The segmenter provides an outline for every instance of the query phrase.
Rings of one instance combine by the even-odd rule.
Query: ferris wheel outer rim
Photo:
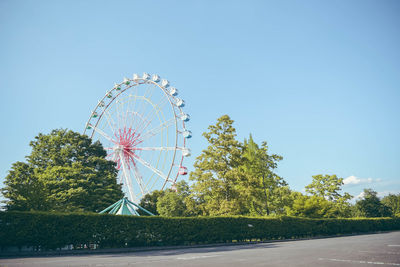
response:
[[[179,110],[180,114],[184,114],[181,107],[174,104],[171,100],[176,98],[167,92],[166,87],[160,85],[158,82],[148,79],[140,78],[136,79],[126,79],[126,81],[133,82],[131,85],[127,84],[124,82],[117,84],[103,96],[94,109],[91,113],[89,119],[85,125],[84,134],[86,134],[87,128],[93,118],[92,116],[97,109],[101,108],[100,104],[105,102],[105,100],[110,97],[107,96],[114,91],[118,93],[110,99],[110,101],[104,107],[100,115],[99,114],[91,134],[89,138],[92,139],[95,133],[94,129],[99,123],[104,113],[113,102],[123,93],[129,89],[144,84],[151,84],[156,86],[161,89],[164,94],[167,98],[173,112],[175,128],[175,147],[171,164],[167,176],[167,180],[165,180],[161,189],[162,191],[169,181],[173,186],[175,184],[179,176],[179,168],[175,176],[170,178],[171,172],[174,166],[178,145],[178,137],[180,133],[178,130],[178,125],[177,116],[175,108]],[[177,162],[179,164],[178,168],[182,167],[183,160],[185,156],[182,155]],[[183,142],[183,149],[187,148],[186,145],[186,138],[182,136]],[[186,129],[185,123],[182,119],[182,125],[183,129]],[[122,85],[127,86],[122,90]],[[119,86],[120,90],[116,90]]]
[[[108,104],[104,106],[103,110],[96,120],[96,124],[93,126],[96,128],[106,110],[112,103],[117,97],[127,90],[135,86],[143,84],[152,84],[160,88],[166,96],[169,102],[174,114],[175,126],[176,137],[175,138],[175,148],[171,166],[166,177],[169,178],[171,172],[175,161],[177,146],[177,142],[179,131],[178,133],[177,118],[175,109],[175,105],[171,101],[172,96],[168,94],[163,86],[154,81],[140,78],[136,80],[141,80],[144,82],[138,82],[132,79],[126,79],[135,83],[130,85],[123,89],[114,96],[112,98]],[[99,101],[86,124],[86,126],[89,125],[92,118],[92,114],[99,108],[101,103],[105,100],[110,92],[118,91],[115,85],[111,90],[107,91],[104,97]],[[172,180],[172,184],[175,184],[177,179],[179,175],[179,171],[178,170],[176,177]],[[160,190],[163,190],[169,179],[165,180]],[[182,166],[184,156],[182,154],[179,166]],[[183,138],[183,148],[186,148],[186,140],[187,139]],[[92,139],[95,132],[93,128],[90,138]],[[182,114],[183,113],[181,107],[176,106]],[[183,120],[182,123],[184,130],[185,128],[185,124]],[[120,86],[125,83],[121,83],[117,85]],[[85,126],[84,135],[87,129]]]

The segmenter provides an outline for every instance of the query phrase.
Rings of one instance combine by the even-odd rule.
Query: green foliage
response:
[[[400,218],[346,219],[316,219],[285,217],[266,218],[238,217],[208,217],[170,218],[154,216],[141,217],[135,216],[123,216],[103,214],[65,214],[34,212],[0,212],[0,246],[3,251],[8,247],[15,246],[19,247],[30,246],[38,248],[42,250],[59,248],[71,244],[77,247],[84,245],[94,244],[102,248],[108,248],[113,247],[117,248],[152,245],[181,245],[190,244],[221,243],[237,241],[283,239],[317,236],[323,236],[343,234],[362,233],[378,231],[400,230]]]
[[[159,215],[167,217],[180,217],[193,216],[198,215],[198,210],[193,200],[190,195],[191,193],[189,186],[185,180],[176,183],[176,190],[166,190],[164,195],[160,196],[157,203],[157,210]]]
[[[353,197],[346,192],[343,196],[339,192],[343,184],[343,178],[339,178],[335,175],[320,175],[322,174],[313,176],[312,175],[313,179],[312,183],[306,186],[306,191],[312,195],[322,197],[327,199],[330,201],[338,201],[341,199],[348,200]]]
[[[30,165],[26,163],[22,162],[17,162],[12,165],[12,167],[10,171],[4,182],[5,186],[2,190],[2,194],[9,199],[6,203],[7,203],[7,208],[11,210],[47,210],[47,203],[45,202],[46,196],[43,185],[36,174],[35,169]]]
[[[146,194],[140,201],[139,206],[149,211],[155,215],[159,215],[158,211],[157,210],[157,205],[158,199],[164,195],[165,193],[165,191],[161,190],[155,190],[150,193]],[[148,214],[143,211],[139,210],[138,211],[141,217],[142,216],[148,216]]]
[[[171,191],[167,191],[162,197],[160,197],[157,203],[157,209],[158,213],[162,216],[171,217],[181,217],[185,216],[186,206],[183,198],[176,192]]]
[[[337,209],[338,213],[337,212],[338,217],[346,218],[353,217],[353,215],[354,205],[350,204],[349,201],[350,200],[352,196],[350,194],[346,193],[345,193],[344,197],[339,198],[335,203],[334,201],[335,208]]]
[[[333,202],[329,201],[323,197],[319,196],[309,196],[303,195],[298,192],[293,192],[293,198],[294,198],[292,206],[287,207],[287,214],[291,216],[295,216],[313,218],[333,218],[338,217],[339,213],[338,209]]]
[[[281,156],[275,154],[269,155],[267,143],[263,142],[260,148],[255,142],[250,134],[249,139],[244,141],[243,162],[240,167],[244,174],[241,176],[240,185],[240,191],[246,201],[245,202],[249,215],[258,216],[274,214],[283,214],[285,211],[284,206],[288,204],[288,198],[290,194],[290,190],[286,182],[272,171],[277,167],[277,162],[283,159]]]
[[[255,143],[251,135],[243,144],[236,140],[236,129],[232,126],[233,122],[228,115],[218,118],[216,125],[211,125],[203,135],[207,140],[209,145],[196,160],[194,165],[195,169],[190,175],[190,180],[194,181],[190,198],[186,200],[186,205],[193,215],[213,216],[222,215],[249,215],[260,216],[272,214],[285,214],[284,206],[288,204],[290,192],[288,185],[284,180],[273,172],[282,157],[275,154],[269,155],[267,143],[263,142],[260,147]]]
[[[321,211],[318,213],[324,217],[351,217],[351,206],[349,201],[352,197],[349,193],[340,194],[343,184],[343,178],[339,178],[335,175],[320,175],[322,174],[313,176],[312,175],[313,179],[312,183],[306,186],[306,192],[311,194],[315,198],[310,198],[307,203],[315,203],[312,205],[321,205]],[[321,198],[328,201],[319,200]],[[315,216],[318,214],[314,214]]]
[[[242,144],[235,139],[236,135],[236,129],[232,126],[233,122],[227,114],[217,119],[217,123],[208,127],[209,131],[202,134],[207,140],[209,144],[206,150],[203,150],[202,154],[196,158],[194,165],[195,170],[190,173],[190,180],[195,181],[192,188],[193,194],[192,198],[196,201],[200,215],[208,215],[212,216],[221,215],[245,214],[243,201],[240,197],[240,191],[237,185],[243,173],[239,168],[242,162]]]
[[[5,187],[1,190],[6,199],[6,209],[11,210],[72,211],[99,211],[123,197],[120,185],[116,183],[117,170],[115,168],[115,164],[105,159],[106,153],[99,141],[94,143],[88,137],[75,132],[62,130],[54,130],[48,135],[39,134],[30,144],[32,151],[27,158],[27,163],[17,162],[12,167],[4,182]]]
[[[394,195],[396,194],[389,194],[389,195],[384,197],[381,201],[382,204],[389,208],[393,216],[400,216],[400,194]]]
[[[340,191],[343,184],[343,178],[339,178],[335,175],[313,175],[313,182],[305,188],[312,196],[304,196],[299,193],[292,193],[288,185],[283,178],[277,175],[274,171],[282,157],[276,154],[269,154],[267,142],[263,142],[260,146],[255,143],[251,135],[248,140],[245,139],[243,144],[236,140],[236,129],[232,126],[233,122],[228,115],[218,118],[216,125],[211,125],[203,135],[207,140],[209,145],[196,160],[194,165],[195,170],[190,173],[190,178],[193,182],[191,196],[183,201],[186,205],[186,209],[194,215],[210,216],[227,215],[249,215],[253,216],[284,215],[288,214],[316,218],[351,217],[351,206],[349,202],[352,196],[347,193],[341,194]],[[172,202],[181,205],[182,201],[176,203],[177,197],[168,196]]]
[[[362,199],[356,202],[356,208],[359,216],[366,217],[381,217],[392,216],[390,208],[382,204],[380,200],[377,195],[377,192],[371,189],[364,189],[364,195]]]
[[[157,205],[157,211],[159,215],[167,217],[182,217],[186,215],[186,210],[185,197],[188,193],[187,194],[188,187],[187,183],[183,180],[176,184],[176,191],[172,190],[166,190],[163,195],[158,198]],[[180,193],[178,190],[179,187]]]

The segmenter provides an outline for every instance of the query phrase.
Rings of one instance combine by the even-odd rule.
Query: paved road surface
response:
[[[400,266],[400,231],[388,233],[321,239],[243,245],[201,248],[193,248],[140,252],[135,252],[120,254],[67,256],[33,258],[1,259],[0,266],[164,266],[245,266],[249,267],[254,266],[374,266]]]

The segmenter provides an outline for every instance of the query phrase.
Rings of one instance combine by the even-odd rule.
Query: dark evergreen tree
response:
[[[362,199],[356,202],[356,207],[359,216],[368,217],[385,217],[390,216],[392,215],[390,210],[387,206],[383,205],[377,195],[377,192],[371,189],[364,189],[364,195]]]
[[[145,195],[140,201],[139,206],[140,206],[149,211],[155,215],[159,215],[158,211],[157,210],[157,203],[160,197],[162,197],[165,193],[165,191],[161,190],[155,190]],[[148,216],[148,214],[144,212],[139,209],[138,211],[141,216]]]

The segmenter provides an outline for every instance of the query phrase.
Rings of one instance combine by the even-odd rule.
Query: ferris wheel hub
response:
[[[124,150],[124,146],[119,144],[115,145],[113,148],[114,152],[118,154],[123,152]]]

